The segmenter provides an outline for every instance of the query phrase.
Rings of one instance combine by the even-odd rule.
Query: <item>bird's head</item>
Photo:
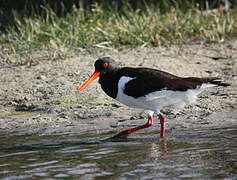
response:
[[[93,74],[76,90],[79,92],[86,88],[90,83],[94,81],[94,80],[102,75],[113,72],[113,71],[118,68],[117,67],[115,61],[109,57],[104,57],[97,59],[95,62],[94,67],[95,65],[95,70]]]
[[[95,71],[100,72],[102,74],[107,74],[105,73],[113,72],[117,67],[117,66],[114,60],[109,57],[103,57],[101,58],[100,58],[96,60],[94,65],[95,67]]]

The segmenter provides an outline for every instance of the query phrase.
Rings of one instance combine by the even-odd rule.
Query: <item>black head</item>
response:
[[[94,65],[95,66],[95,70],[103,74],[106,74],[107,72],[111,72],[115,71],[118,67],[115,61],[109,57],[102,57],[98,59],[97,59]]]
[[[118,67],[116,65],[115,61],[113,60],[109,57],[103,57],[96,60],[94,67],[95,65],[95,72],[77,89],[77,91],[81,91],[85,88],[92,82],[97,78],[100,77],[105,77],[109,73],[110,75],[115,73],[116,72],[117,72]]]

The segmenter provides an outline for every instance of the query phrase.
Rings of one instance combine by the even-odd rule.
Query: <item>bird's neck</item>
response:
[[[99,77],[99,82],[104,92],[109,96],[115,99],[117,95],[118,89],[118,84],[120,77],[118,73],[116,72],[118,71],[111,71],[113,72],[108,72],[104,74],[101,74],[100,79]]]

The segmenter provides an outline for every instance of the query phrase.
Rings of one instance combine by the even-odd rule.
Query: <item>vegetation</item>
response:
[[[24,16],[19,13],[14,13],[14,26],[8,26],[0,35],[0,58],[4,61],[13,61],[14,58],[16,62],[22,58],[26,58],[30,61],[29,54],[36,54],[39,50],[45,52],[43,59],[48,58],[52,59],[67,55],[75,52],[90,48],[116,48],[122,46],[153,46],[174,44],[181,44],[194,41],[211,42],[222,42],[233,37],[237,37],[237,8],[232,8],[227,11],[220,7],[216,9],[208,10],[202,10],[192,5],[184,5],[187,7],[172,6],[164,12],[159,9],[155,6],[151,4],[145,4],[144,8],[133,8],[128,4],[120,10],[107,6],[95,4],[90,10],[74,7],[70,12],[60,17],[54,10],[46,6],[42,7],[44,14],[32,13],[31,16]]]

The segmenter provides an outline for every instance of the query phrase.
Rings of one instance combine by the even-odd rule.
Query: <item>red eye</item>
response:
[[[110,64],[106,62],[102,64],[104,68],[107,68],[109,65]]]

